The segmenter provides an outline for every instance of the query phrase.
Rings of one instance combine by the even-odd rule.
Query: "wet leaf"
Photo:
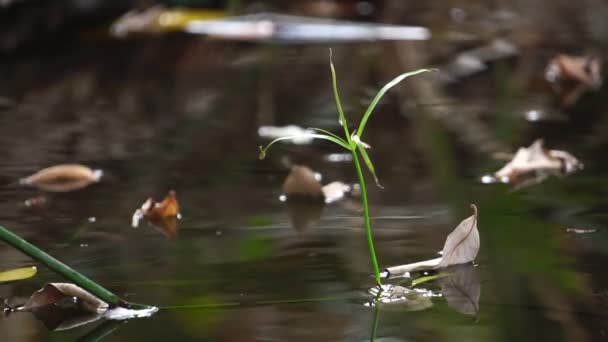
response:
[[[37,268],[33,266],[29,267],[25,267],[0,272],[0,283],[12,281],[21,280],[33,277],[37,272]]]
[[[103,313],[108,309],[109,305],[105,302],[78,286],[70,283],[49,283],[39,291],[35,292],[25,304],[18,310],[24,311],[57,303],[66,298],[74,298],[81,308],[87,311],[95,313]]]
[[[149,223],[158,228],[168,238],[175,238],[178,233],[178,221],[181,217],[180,208],[175,191],[171,190],[162,202],[157,202],[152,198],[148,198],[141,207],[134,212],[132,219],[132,226],[137,228],[141,219],[146,219]]]
[[[102,170],[94,170],[86,166],[77,164],[62,164],[43,169],[25,178],[20,179],[19,183],[23,185],[34,186],[45,191],[58,192],[64,192],[76,190],[87,186],[100,180],[103,174]]]
[[[550,174],[560,175],[569,174],[583,168],[583,164],[573,156],[567,152],[558,150],[548,150],[543,147],[544,143],[542,139],[538,139],[528,148],[523,147],[519,149],[511,161],[498,171],[494,173],[495,179],[505,183],[509,183],[517,185],[530,178],[545,177]]]
[[[282,186],[282,191],[286,196],[300,195],[320,198],[324,196],[321,183],[319,178],[315,172],[306,166],[294,165]]]
[[[415,263],[392,267],[386,269],[388,277],[402,275],[407,272],[445,268],[453,265],[469,263],[475,260],[478,253],[480,246],[479,234],[477,224],[478,213],[476,205],[471,205],[474,212],[473,215],[464,220],[448,235],[442,251],[442,257]]]
[[[69,307],[65,307],[54,305],[45,305],[45,306],[33,308],[31,311],[35,317],[43,323],[48,330],[53,331],[63,331],[72,329],[94,322],[103,317],[101,314],[82,310],[77,308]]]

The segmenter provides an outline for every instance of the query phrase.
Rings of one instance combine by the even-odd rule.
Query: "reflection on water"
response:
[[[374,163],[385,190],[369,187],[376,245],[382,267],[433,257],[449,232],[466,215],[469,203],[478,203],[481,246],[476,268],[468,264],[449,271],[450,276],[423,283],[420,288],[442,296],[425,297],[425,310],[409,311],[383,305],[369,308],[367,290],[374,285],[358,198],[331,204],[278,201],[286,174],[284,159],[322,172],[325,180],[352,184],[357,178],[349,159],[331,145],[316,141],[304,145],[282,144],[264,161],[257,160],[258,127],[322,127],[339,134],[330,81],[326,45],[314,44],[293,46],[244,44],[178,34],[147,36],[116,40],[88,27],[110,23],[74,23],[73,31],[84,27],[82,34],[68,34],[57,28],[56,46],[40,42],[8,21],[0,23],[10,28],[0,33],[0,76],[0,222],[130,301],[156,305],[162,309],[152,317],[115,325],[100,320],[56,333],[28,312],[0,317],[2,337],[11,341],[68,340],[79,338],[127,341],[135,339],[241,341],[259,340],[322,341],[411,340],[422,341],[604,341],[608,280],[603,265],[608,261],[605,194],[607,164],[603,160],[608,129],[603,87],[582,93],[568,107],[544,78],[545,66],[557,53],[603,55],[606,35],[602,19],[608,8],[601,2],[580,3],[535,1],[514,4],[454,6],[450,1],[419,6],[407,1],[386,1],[370,16],[379,22],[429,27],[434,37],[426,42],[332,44],[334,59],[347,115],[356,116],[376,90],[394,75],[423,66],[440,65],[459,66],[457,58],[475,52],[483,68],[470,73],[452,68],[450,83],[429,74],[396,87],[378,106],[365,137],[374,150]],[[586,165],[584,170],[562,178],[553,177],[514,192],[502,184],[481,185],[478,177],[505,164],[492,156],[511,152],[542,136],[550,147],[569,152]],[[18,186],[19,178],[50,165],[70,162],[103,168],[104,176],[98,184],[71,192],[57,193]],[[173,189],[180,195],[179,234],[168,240],[149,226],[130,228],[132,212],[151,194],[164,194]],[[63,280],[43,267],[33,279],[0,285],[0,296],[20,304],[45,283]],[[28,258],[0,243],[0,270],[32,264]],[[506,55],[492,55],[492,42],[505,41],[512,47]],[[551,113],[560,120],[544,121],[539,113]],[[572,228],[588,230],[585,234],[569,233]],[[534,121],[523,116],[535,110]],[[23,9],[14,18],[27,17]]]

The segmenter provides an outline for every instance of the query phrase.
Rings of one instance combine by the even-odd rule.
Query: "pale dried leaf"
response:
[[[409,272],[425,270],[433,270],[448,267],[452,265],[468,263],[474,261],[479,251],[480,245],[479,233],[477,227],[477,220],[478,214],[476,205],[471,205],[474,211],[474,214],[460,223],[448,236],[444,245],[442,253],[442,257],[404,265],[390,267],[385,270],[388,276],[399,276]]]
[[[474,214],[460,223],[448,236],[444,246],[440,263],[434,268],[440,268],[447,267],[452,265],[468,263],[474,261],[479,251],[480,245],[479,233],[477,227],[477,209],[475,205],[470,205],[474,211]]]
[[[516,182],[521,178],[534,172],[552,172],[557,174],[562,173],[570,173],[582,168],[584,166],[577,159],[568,152],[557,150],[546,150],[543,146],[543,140],[539,139],[527,148],[519,148],[513,159],[501,169],[493,174],[497,179],[505,183],[512,182]]]
[[[20,184],[25,185],[34,186],[46,191],[61,192],[66,192],[83,188],[93,183],[98,182],[103,174],[102,170],[94,170],[86,166],[78,164],[62,164],[43,169],[25,178],[20,179]]]
[[[65,298],[76,298],[85,310],[96,313],[103,313],[108,309],[109,305],[89,292],[71,283],[49,283],[39,291],[35,292],[20,310],[28,310],[56,303]]]

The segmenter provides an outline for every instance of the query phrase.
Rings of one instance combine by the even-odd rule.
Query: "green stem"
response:
[[[351,150],[351,151],[358,175],[364,212],[366,230],[366,234],[367,240],[375,275],[376,283],[379,286],[381,286],[380,272],[375,250],[371,228],[371,222],[369,210],[367,194],[365,181],[359,159],[355,149]]]
[[[63,276],[75,284],[81,287],[105,302],[113,306],[125,306],[128,304],[116,295],[96,283],[38,248],[1,226],[0,227],[0,239],[34,259],[45,265],[53,271]]]
[[[372,327],[370,339],[370,342],[375,342],[377,335],[377,331],[379,319],[380,309],[380,304],[377,300],[374,306],[374,314],[372,323]]]

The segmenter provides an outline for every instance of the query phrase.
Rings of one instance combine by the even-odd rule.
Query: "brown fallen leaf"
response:
[[[596,89],[600,87],[602,83],[601,68],[601,60],[599,57],[591,55],[583,56],[575,56],[564,54],[559,54],[550,60],[545,73],[546,78],[549,82],[566,81],[573,81],[584,84],[591,89]]]
[[[156,202],[152,197],[148,198],[141,207],[135,211],[132,220],[132,226],[137,228],[141,219],[145,219],[154,226],[160,228],[162,233],[169,238],[176,238],[178,231],[178,227],[177,222],[181,217],[179,204],[177,200],[175,191],[171,190],[162,202]]]
[[[24,305],[18,309],[21,311],[27,311],[36,308],[58,303],[65,298],[74,298],[81,308],[87,311],[100,314],[105,312],[109,308],[108,304],[85,290],[71,283],[49,283],[40,290],[34,293]]]
[[[312,170],[305,166],[296,165],[291,168],[292,169],[282,185],[282,191],[286,196],[299,195],[317,197],[323,197],[323,193],[322,186],[320,182],[320,176]]]
[[[448,236],[443,248],[441,257],[420,262],[387,268],[385,271],[387,277],[396,276],[400,276],[408,272],[427,270],[434,270],[460,264],[470,263],[475,259],[478,253],[480,246],[479,232],[477,226],[478,214],[477,207],[472,204],[471,207],[474,211],[473,215],[462,221]]]
[[[59,192],[65,192],[75,190],[86,187],[92,183],[98,182],[103,174],[103,170],[94,170],[86,166],[78,164],[62,164],[43,169],[25,178],[20,179],[19,183],[23,185],[34,186],[46,191]]]
[[[545,71],[545,79],[552,84],[554,89],[560,96],[562,105],[567,106],[574,104],[583,93],[589,90],[596,90],[600,88],[602,84],[601,65],[602,63],[600,58],[592,55],[580,56],[574,56],[563,54],[559,54],[550,60]]]
[[[530,179],[530,176],[537,177],[545,177],[549,174],[562,175],[574,172],[583,168],[583,164],[568,152],[557,150],[549,150],[544,148],[542,139],[537,139],[529,148],[519,148],[512,160],[494,174],[495,179],[505,183],[510,183],[516,185],[522,184],[522,182]]]

